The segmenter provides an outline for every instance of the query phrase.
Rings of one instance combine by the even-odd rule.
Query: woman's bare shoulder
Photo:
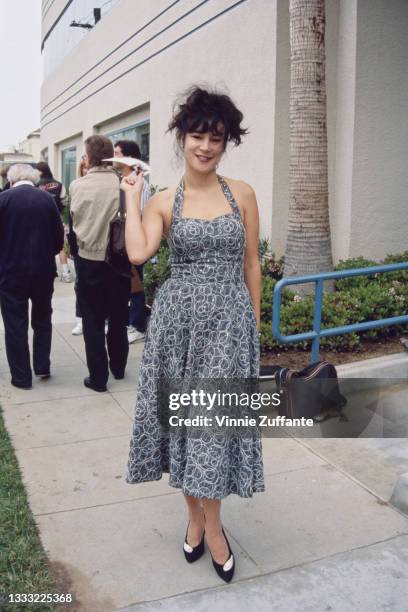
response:
[[[149,199],[148,206],[152,211],[158,212],[162,214],[168,212],[172,207],[174,200],[176,189],[175,187],[170,187],[156,193]]]
[[[253,200],[255,196],[254,189],[247,182],[240,180],[224,177],[224,179],[227,183],[231,190],[236,200],[241,202],[244,206],[245,202]]]
[[[230,188],[235,190],[237,193],[241,193],[243,195],[253,195],[254,191],[250,184],[246,182],[241,180],[224,177],[224,179],[230,187]]]

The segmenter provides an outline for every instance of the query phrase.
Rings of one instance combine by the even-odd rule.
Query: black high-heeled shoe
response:
[[[212,560],[213,565],[219,577],[226,582],[230,582],[233,576],[235,567],[235,561],[234,556],[231,550],[230,545],[223,528],[222,527],[222,532],[225,538],[228,547],[229,553],[228,559],[226,560],[224,564],[220,564],[216,562],[212,556],[211,551],[210,552]]]
[[[203,555],[204,551],[204,531],[202,538],[200,542],[197,546],[193,547],[187,543],[187,538],[189,523],[188,524],[185,539],[183,546],[183,551],[187,562],[191,563],[199,559]]]

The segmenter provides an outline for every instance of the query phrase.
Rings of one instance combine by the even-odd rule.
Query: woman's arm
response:
[[[243,206],[244,216],[244,223],[246,231],[246,246],[244,258],[244,276],[254,309],[258,330],[260,326],[260,311],[261,289],[261,271],[258,248],[259,236],[259,218],[258,207],[255,194],[252,188],[243,182],[241,201]]]
[[[138,265],[142,264],[155,254],[159,248],[163,232],[163,218],[159,208],[160,194],[151,198],[148,205],[144,211],[143,222],[141,216],[141,208],[140,204],[143,190],[143,174],[141,173],[135,178],[123,179],[121,183],[121,189],[125,192],[126,208],[126,216],[125,239],[128,256],[131,263]]]

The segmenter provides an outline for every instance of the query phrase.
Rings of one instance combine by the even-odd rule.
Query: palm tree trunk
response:
[[[290,153],[288,230],[284,272],[285,276],[296,276],[333,270],[328,201],[328,174],[325,73],[325,0],[289,0],[290,12],[291,78],[290,105]],[[299,292],[308,293],[313,290],[313,285],[297,285]]]

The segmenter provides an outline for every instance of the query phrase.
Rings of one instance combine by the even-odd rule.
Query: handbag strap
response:
[[[114,170],[119,182],[119,207],[117,212],[117,216],[120,218],[126,218],[126,209],[125,192],[120,188],[121,182],[121,177],[116,170]]]
[[[280,391],[284,388],[285,384],[286,381],[287,383],[287,379],[286,375],[291,371],[287,368],[282,367],[280,368],[275,373],[275,380],[278,392],[279,391]]]
[[[118,216],[121,217],[126,218],[126,211],[125,192],[122,190],[120,190],[119,207],[118,212]]]

